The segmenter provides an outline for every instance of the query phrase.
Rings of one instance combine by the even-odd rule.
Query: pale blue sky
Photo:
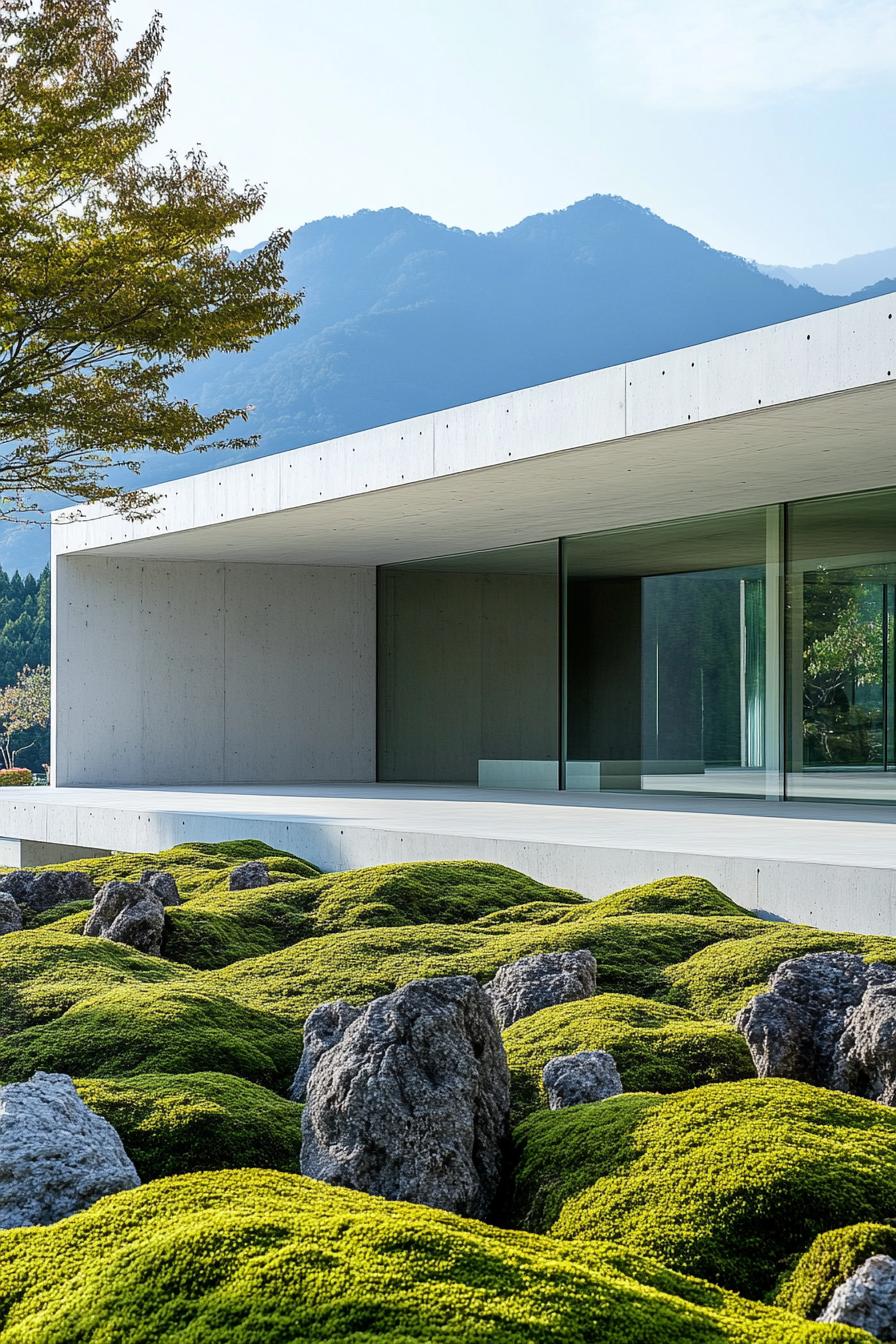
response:
[[[158,4],[169,33],[162,64],[174,78],[174,114],[165,140],[180,148],[198,141],[238,177],[267,182],[270,197],[264,216],[237,240],[248,245],[277,224],[293,227],[323,215],[400,204],[454,225],[491,230],[597,192],[616,193],[647,206],[712,243],[768,263],[807,264],[896,245],[896,3],[892,0],[485,0],[118,0],[125,35],[133,34]]]

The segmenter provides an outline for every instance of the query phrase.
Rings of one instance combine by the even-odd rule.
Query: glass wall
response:
[[[576,790],[647,790],[766,796],[779,793],[777,718],[773,705],[777,682],[771,664],[777,629],[780,511],[762,509],[571,538],[563,545],[566,588],[566,788]]]
[[[583,791],[649,791],[777,798],[896,801],[896,489],[792,503],[382,568],[379,572],[378,777],[383,780]]]
[[[476,784],[493,787],[558,788],[559,776],[559,605],[558,542],[382,567],[379,572],[378,631],[378,776],[381,780]]]
[[[795,503],[788,507],[788,765],[787,792],[792,797],[896,801],[896,743],[894,739],[894,681],[896,677],[894,614],[896,607],[896,490]]]

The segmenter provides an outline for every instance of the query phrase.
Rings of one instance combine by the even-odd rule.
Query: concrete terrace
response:
[[[213,841],[251,836],[298,854],[328,871],[405,860],[476,858],[510,865],[550,884],[571,887],[593,897],[658,877],[687,872],[707,877],[742,905],[768,915],[832,928],[896,934],[896,808],[725,799],[500,792],[478,789],[371,784],[168,788],[5,789],[0,796],[2,834],[22,836],[21,851],[0,854],[8,862],[37,864],[73,856],[75,851],[115,849],[156,851],[186,840]]]

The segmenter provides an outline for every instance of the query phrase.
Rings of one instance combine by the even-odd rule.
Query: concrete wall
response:
[[[318,780],[372,780],[375,764],[375,572],[371,569],[310,566],[147,561],[93,557],[57,557],[54,570],[54,697],[52,761],[56,784],[283,783]]]

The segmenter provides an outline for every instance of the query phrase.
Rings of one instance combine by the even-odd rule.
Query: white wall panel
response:
[[[375,573],[369,569],[115,560],[99,557],[65,557],[56,559],[54,585],[55,623],[53,764],[55,782],[64,785],[207,783],[373,778],[375,763]]]

